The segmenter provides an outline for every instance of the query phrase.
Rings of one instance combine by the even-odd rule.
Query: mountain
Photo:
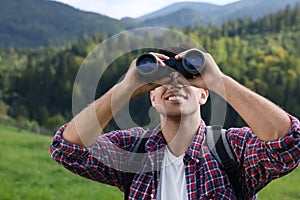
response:
[[[163,16],[159,16],[154,19],[147,19],[144,21],[140,22],[140,25],[145,26],[151,26],[168,27],[172,26],[178,28],[182,28],[187,26],[188,25],[207,25],[207,23],[200,23],[203,22],[208,18],[203,13],[195,12],[193,9],[189,8],[183,8],[179,10],[172,13],[167,14]]]
[[[251,17],[252,19],[256,19],[264,16],[271,13],[274,13],[284,8],[288,5],[293,6],[297,3],[300,3],[300,0],[255,0],[240,0],[240,1],[222,6],[219,6],[207,3],[193,2],[184,2],[176,3],[149,14],[143,16],[138,18],[132,19],[123,19],[124,22],[134,22],[142,26],[154,26],[171,27],[182,28],[188,26],[192,26],[196,24],[205,26],[209,24],[220,26],[223,23],[231,19],[246,17]]]
[[[145,21],[161,17],[170,15],[170,14],[179,12],[180,10],[184,10],[186,9],[196,11],[200,14],[205,15],[206,15],[213,12],[219,8],[219,6],[207,3],[191,2],[179,2],[170,5],[157,11],[147,14],[141,17],[137,18],[138,21]]]
[[[201,25],[205,26],[209,24],[219,26],[226,21],[235,18],[239,18],[247,16],[251,17],[255,19],[271,13],[283,9],[288,5],[292,6],[300,2],[300,0],[243,0],[223,6],[220,6],[207,3],[191,2],[184,2],[176,3],[138,18],[125,18],[121,20],[114,19],[100,14],[89,12],[85,12],[55,1],[45,0],[0,0],[0,11],[1,15],[0,22],[0,47],[37,47],[44,46],[63,45],[83,36],[83,34],[93,35],[95,33],[103,34],[107,36],[118,33],[123,30],[140,27],[154,26],[182,28],[195,25]]]
[[[271,13],[275,13],[283,9],[288,5],[293,7],[294,6],[298,3],[300,3],[300,0],[247,0],[243,0],[235,3],[223,6],[222,9],[219,14],[219,19],[223,19],[223,22],[229,19],[236,18],[247,17],[251,17],[255,19],[259,18]],[[224,11],[226,11],[226,14],[224,14]]]
[[[116,33],[126,28],[126,23],[99,14],[88,12],[84,12],[64,4],[52,1],[40,0],[0,0],[0,11],[1,15],[0,22],[0,46],[5,47],[33,47],[55,45],[61,45],[80,37],[85,33],[91,35],[96,32],[104,33],[108,35]]]

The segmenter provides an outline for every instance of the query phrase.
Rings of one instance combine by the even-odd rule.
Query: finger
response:
[[[184,52],[182,53],[181,53],[175,56],[175,59],[178,60],[179,60],[183,59],[184,55],[185,52]]]
[[[175,58],[175,59],[179,60],[183,59],[184,55],[189,51],[192,49],[188,49],[190,50],[187,50],[176,55]]]
[[[155,56],[157,60],[159,65],[164,66],[165,66],[165,63],[162,61],[170,59],[169,58],[169,57],[163,54],[151,52],[149,53]]]
[[[175,56],[175,59],[179,60],[183,59],[185,54],[190,51],[193,50],[198,50],[200,49],[193,48],[188,50],[187,50],[183,52],[182,52]]]
[[[163,54],[159,53],[149,52],[152,54],[159,58],[159,59],[166,60],[171,59],[169,57]]]
[[[202,88],[204,81],[205,80],[201,77],[199,76],[195,76],[192,78],[188,79],[188,83],[189,82],[191,86],[198,87],[198,88],[201,87]]]
[[[159,65],[162,66],[166,66],[164,62],[160,59],[157,59]]]

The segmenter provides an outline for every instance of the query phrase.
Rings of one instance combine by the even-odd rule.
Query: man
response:
[[[123,80],[77,115],[70,123],[60,128],[55,136],[50,148],[52,158],[69,170],[75,173],[90,179],[116,186],[124,193],[128,173],[123,166],[127,164],[128,156],[127,152],[132,152],[139,139],[139,137],[144,130],[139,127],[126,130],[118,130],[98,136],[108,123],[119,110],[134,97],[149,92],[152,105],[160,115],[161,124],[151,134],[145,145],[145,150],[148,158],[150,170],[141,171],[136,174],[130,188],[129,199],[224,199],[236,199],[232,186],[229,181],[228,176],[220,167],[218,163],[205,146],[206,125],[201,118],[200,109],[206,103],[210,90],[216,93],[226,100],[239,114],[250,127],[228,129],[226,134],[241,166],[241,180],[244,199],[255,199],[257,192],[274,179],[284,175],[296,168],[300,161],[300,124],[299,120],[291,116],[270,101],[246,88],[228,76],[222,73],[210,54],[204,53],[206,61],[204,73],[186,81],[177,71],[170,74],[171,81],[145,84],[141,81],[136,69],[136,60],[133,61],[126,75]],[[166,67],[163,61],[174,55],[177,60],[183,59],[187,49],[179,47],[171,50],[171,54],[153,53],[162,67]],[[153,155],[162,149],[163,156],[159,158],[160,153]],[[156,158],[160,164],[156,165]]]

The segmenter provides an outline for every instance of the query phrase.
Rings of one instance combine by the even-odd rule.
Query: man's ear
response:
[[[155,107],[155,95],[153,90],[151,90],[150,93],[150,98],[152,106]]]
[[[201,89],[200,94],[199,104],[202,105],[204,105],[206,103],[209,96],[209,91],[204,89]]]

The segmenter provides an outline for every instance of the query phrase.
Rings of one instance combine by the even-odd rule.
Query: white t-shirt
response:
[[[166,145],[165,151],[160,177],[158,185],[158,189],[156,197],[157,200],[186,200],[188,199],[187,192],[186,180],[185,171],[185,167],[183,161],[184,155],[186,154],[183,154],[178,157],[174,156],[170,151]]]

